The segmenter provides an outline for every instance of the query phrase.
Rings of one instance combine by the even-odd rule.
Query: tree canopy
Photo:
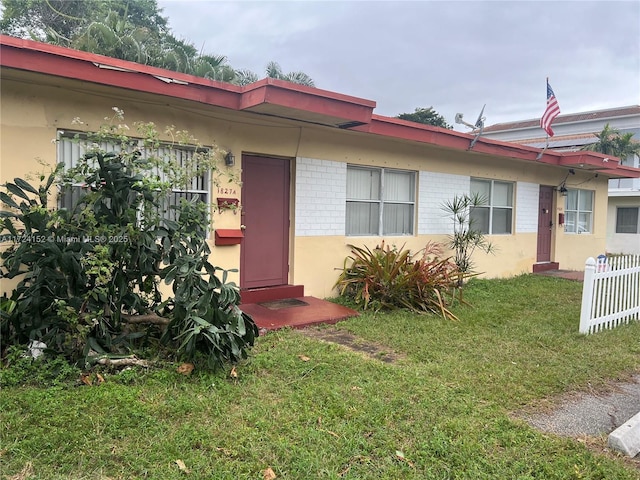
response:
[[[592,151],[614,156],[623,160],[628,157],[635,155],[640,155],[640,142],[633,141],[633,133],[627,133],[621,134],[619,130],[612,127],[607,123],[601,132],[595,134],[598,139],[597,142],[582,147],[582,150]]]
[[[453,129],[452,125],[448,124],[443,116],[437,113],[431,106],[427,108],[416,108],[413,113],[404,113],[397,115],[397,118],[414,122],[431,125],[448,129]]]
[[[227,56],[216,54],[199,52],[193,44],[174,35],[156,0],[86,0],[80,1],[58,0],[1,0],[3,7],[0,29],[3,33],[21,38],[26,38],[158,67],[220,81],[243,85],[257,81],[259,75],[247,70],[237,70],[228,64]],[[314,81],[303,72],[283,73],[276,61],[268,63],[265,76],[314,87]]]

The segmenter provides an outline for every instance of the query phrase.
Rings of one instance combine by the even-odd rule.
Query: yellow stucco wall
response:
[[[458,151],[453,151],[365,134],[228,111],[187,102],[75,82],[34,76],[25,82],[25,74],[4,71],[2,75],[0,183],[42,169],[37,158],[54,165],[57,147],[52,141],[59,129],[78,130],[72,119],[79,117],[87,130],[96,130],[112,112],[114,105],[125,111],[125,123],[154,121],[161,130],[167,125],[175,125],[178,129],[187,130],[205,145],[215,144],[225,150],[233,150],[237,165],[231,170],[239,175],[242,152],[293,158],[300,157],[411,170],[420,170],[511,181],[520,181],[553,186],[559,185],[567,169]],[[381,237],[297,236],[291,231],[290,283],[304,284],[306,294],[323,297],[333,295],[331,289],[349,252],[348,243],[366,244],[372,247],[381,241]],[[583,182],[579,187],[596,190],[593,235],[567,235],[557,223],[557,213],[563,211],[562,197],[556,196],[552,260],[559,261],[562,268],[582,269],[585,258],[604,252],[606,233],[606,212],[607,184],[605,178],[593,178],[592,174],[578,172],[567,181],[567,187]],[[498,248],[495,255],[476,254],[474,259],[478,270],[490,277],[504,277],[531,271],[536,255],[536,233],[490,236]],[[239,268],[240,246],[213,247],[212,263],[224,268]],[[417,235],[408,237],[388,237],[384,241],[418,251],[430,240],[443,240],[442,236]],[[241,216],[229,211],[214,215],[214,228],[240,228]],[[294,210],[295,165],[292,159],[292,214]],[[213,201],[219,195],[214,187],[211,196]],[[230,278],[238,282],[238,274]]]

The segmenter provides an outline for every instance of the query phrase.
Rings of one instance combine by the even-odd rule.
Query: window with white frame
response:
[[[640,224],[639,219],[640,207],[617,207],[616,214],[616,233],[640,234]]]
[[[179,205],[181,199],[190,200],[196,198],[205,203],[209,203],[209,174],[202,174],[191,179],[190,184],[175,187],[160,207],[166,219],[176,220],[175,206]],[[74,168],[86,152],[86,148],[82,141],[74,140],[76,133],[60,132],[58,140],[58,163],[63,162],[66,169]],[[168,157],[182,167],[186,166],[191,160],[195,151],[194,147],[182,146],[161,146],[154,149],[152,153],[159,158]],[[71,208],[85,194],[82,188],[82,184],[77,183],[62,191],[58,202],[60,208]],[[117,153],[121,150],[120,145],[108,142],[102,142],[97,148],[108,153]],[[164,180],[164,174],[158,170],[157,174],[160,181]],[[143,156],[150,154],[145,149],[141,149]]]
[[[414,221],[416,176],[415,172],[382,168],[366,167],[347,165],[346,212],[346,234],[351,236],[364,235],[412,235],[414,231]]]
[[[594,191],[577,189],[568,189],[565,199],[565,225],[564,229],[565,233],[574,233],[579,234],[588,233],[592,233],[594,196]]]
[[[470,218],[474,229],[478,230],[485,234],[512,234],[514,183],[486,179],[472,178],[470,188],[471,197],[477,195],[483,201],[481,205],[472,208],[470,212]]]

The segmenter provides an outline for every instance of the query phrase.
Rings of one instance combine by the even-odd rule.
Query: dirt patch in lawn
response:
[[[572,392],[544,402],[540,405],[517,412],[513,416],[525,421],[542,432],[575,438],[594,451],[619,458],[622,455],[607,447],[608,435],[640,411],[640,373],[636,373],[623,381],[611,382],[597,388],[591,388],[587,391]],[[632,459],[623,457],[640,470],[640,454]]]
[[[388,347],[364,340],[348,332],[334,328],[306,328],[299,331],[306,336],[319,340],[340,345],[348,349],[361,354],[369,358],[375,359],[387,363],[394,363],[405,357],[393,351]]]

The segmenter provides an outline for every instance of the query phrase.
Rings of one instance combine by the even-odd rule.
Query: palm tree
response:
[[[277,62],[272,61],[267,64],[266,69],[266,76],[269,78],[273,78],[291,82],[302,85],[313,87],[315,86],[313,79],[309,76],[303,72],[299,71],[295,72],[284,73],[280,66]]]
[[[225,82],[230,82],[235,78],[236,74],[233,68],[228,65],[226,56],[222,55],[199,55],[193,62],[190,71],[186,72],[196,76],[207,78],[213,80]]]
[[[622,134],[615,128],[613,128],[607,123],[601,132],[594,135],[599,139],[595,143],[584,146],[582,150],[597,152],[617,157],[623,160],[629,157],[633,158],[636,155],[640,156],[640,142],[633,140],[633,133],[626,133]]]
[[[308,75],[301,71],[284,73],[277,62],[272,61],[267,64],[265,71],[265,78],[272,78],[282,80],[301,85],[313,87],[315,86],[313,79]],[[232,83],[243,86],[258,81],[259,79],[258,75],[249,70],[235,70],[235,77]]]
[[[260,79],[257,74],[249,70],[242,69],[240,70],[236,70],[236,76],[232,83],[242,86],[256,82]]]
[[[132,24],[116,12],[112,10],[103,21],[95,21],[90,23],[82,34],[71,40],[71,47],[81,50],[148,65],[150,59],[149,48],[155,43],[148,29],[144,27],[138,27]]]

